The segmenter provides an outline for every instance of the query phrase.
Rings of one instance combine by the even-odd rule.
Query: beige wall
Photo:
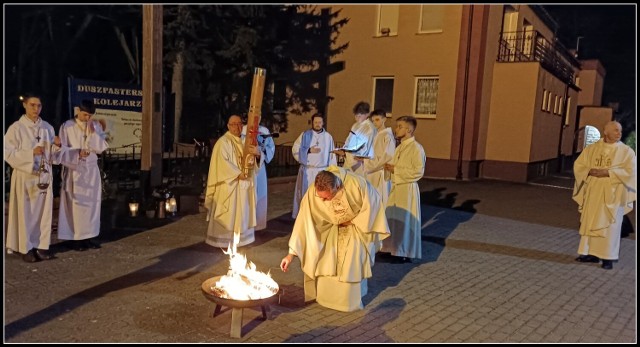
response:
[[[579,127],[582,128],[588,125],[595,126],[603,135],[604,129],[604,125],[609,121],[613,120],[613,109],[609,107],[583,107],[580,111],[580,122]]]
[[[525,162],[529,161],[533,120],[533,111],[539,97],[530,91],[537,89],[539,64],[535,63],[497,63],[494,68],[494,77],[492,86],[491,107],[491,119],[489,120],[486,159],[496,161]]]
[[[562,105],[556,106],[556,100],[559,104],[568,92],[566,84],[550,73],[546,69],[539,69],[538,91],[538,95],[534,109],[534,113],[530,161],[534,162],[556,158],[558,155],[558,149],[561,134],[560,133],[563,122],[563,116],[560,112],[560,107],[564,108],[564,100]],[[542,99],[545,89],[552,94],[550,111],[542,111]],[[553,111],[557,108],[556,112]]]
[[[287,119],[288,121],[287,132],[280,132],[280,136],[274,142],[278,145],[293,145],[293,143],[302,132],[310,128],[311,128],[310,119],[312,114],[296,115],[289,114]]]
[[[598,59],[581,60],[581,70],[578,74],[579,78],[579,86],[582,90],[580,93],[578,101],[578,105],[583,106],[601,106],[602,102],[602,97],[604,85],[604,80],[606,75],[606,71]]]
[[[373,77],[394,76],[393,111],[393,119],[387,122],[387,126],[394,127],[396,118],[403,115],[413,115],[413,107],[415,88],[415,76],[439,76],[439,92],[436,119],[419,119],[415,138],[425,147],[429,157],[442,158],[449,158],[451,134],[457,71],[458,49],[460,37],[461,6],[457,5],[445,7],[442,33],[418,34],[420,15],[420,5],[400,5],[398,35],[387,37],[375,37],[378,11],[376,5],[332,5],[333,11],[342,8],[341,15],[350,19],[349,23],[343,27],[336,46],[348,42],[349,46],[344,53],[334,58],[334,61],[345,61],[345,69],[329,78],[329,94],[335,99],[328,104],[328,129],[337,141],[344,141],[354,120],[352,109],[357,102],[364,101],[371,103],[373,92]]]
[[[378,5],[325,5],[320,7],[331,7],[333,12],[341,10],[340,17],[350,19],[337,38],[336,46],[348,43],[348,48],[341,54],[333,58],[332,62],[344,61],[344,70],[330,76],[328,83],[329,96],[335,98],[328,104],[326,127],[336,142],[343,142],[354,121],[352,107],[359,101],[373,102],[374,77],[394,77],[392,116],[386,126],[395,127],[395,119],[403,115],[413,115],[416,76],[439,76],[437,115],[434,119],[419,118],[415,137],[424,147],[431,164],[438,163],[442,170],[433,172],[450,172],[457,160],[460,135],[462,98],[466,45],[461,39],[467,34],[462,30],[467,24],[466,5],[445,5],[443,32],[418,34],[421,5],[400,5],[397,36],[376,37]],[[510,165],[517,165],[521,176],[526,180],[528,163],[548,161],[557,157],[560,138],[562,130],[562,154],[571,154],[576,119],[575,112],[578,102],[578,92],[570,88],[540,66],[538,62],[497,63],[498,41],[502,27],[503,5],[474,5],[473,37],[471,43],[470,86],[467,106],[463,158],[464,162],[490,162],[495,173]],[[292,143],[300,133],[310,127],[310,114],[302,116],[290,115],[288,133],[282,134],[277,143]],[[525,19],[548,39],[553,40],[553,32],[525,5],[513,5],[519,10],[518,19],[521,31]],[[563,116],[552,107],[568,94],[572,97],[568,119],[563,123]],[[544,90],[552,94],[550,112],[541,109]]]
[[[533,29],[541,33],[548,40],[552,41],[554,37],[553,31],[547,27],[545,23],[540,19],[537,16],[533,11],[528,5],[520,4],[512,4],[511,6],[518,11],[518,16],[517,20],[518,24],[518,31],[524,30],[523,29],[525,19],[530,24],[533,26]],[[503,7],[503,5],[490,5],[493,6],[498,6]]]
[[[476,145],[477,149],[476,156],[472,159],[481,160],[485,158],[487,146],[489,125],[491,113],[491,103],[493,91],[492,87],[494,76],[494,67],[496,64],[496,58],[498,54],[499,46],[498,38],[502,29],[503,5],[487,5],[489,12],[486,33],[486,38],[487,42],[483,70],[484,68],[484,85],[481,103],[481,111],[479,117],[478,136]]]

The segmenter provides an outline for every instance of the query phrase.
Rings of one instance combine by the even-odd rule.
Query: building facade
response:
[[[413,4],[383,4],[379,5],[324,5],[349,20],[337,38],[336,45],[348,43],[348,48],[330,63],[343,63],[343,69],[328,78],[326,90],[333,99],[326,107],[326,127],[337,142],[344,141],[354,120],[352,108],[359,101],[368,101],[373,109],[384,108],[390,116],[387,126],[394,126],[394,119],[404,115],[414,115],[418,121],[415,137],[424,146],[427,157],[425,177],[466,179],[485,178],[523,182],[548,174],[570,165],[570,158],[575,155],[576,117],[580,88],[576,84],[576,76],[580,70],[580,63],[554,38],[558,25],[540,6],[488,4],[429,5]],[[309,128],[308,117],[289,117],[289,133],[282,135],[279,144],[295,140],[301,131]],[[586,77],[581,83],[590,85],[591,99],[597,98],[603,88]]]

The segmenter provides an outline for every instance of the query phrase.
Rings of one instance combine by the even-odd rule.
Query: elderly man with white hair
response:
[[[597,142],[586,147],[574,163],[575,184],[573,198],[578,204],[581,215],[579,232],[581,237],[578,249],[579,256],[576,261],[597,263],[602,259],[602,269],[612,269],[614,261],[619,259],[620,237],[623,216],[633,210],[633,203],[636,199],[636,154],[630,147],[621,142],[622,128],[620,122],[612,121],[606,124],[604,128],[604,136]]]

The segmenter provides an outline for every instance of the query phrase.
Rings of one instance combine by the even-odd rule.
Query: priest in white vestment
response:
[[[59,155],[65,151],[61,147],[60,139],[55,134],[54,128],[40,117],[42,106],[40,97],[33,95],[29,95],[23,98],[23,105],[25,112],[18,121],[9,126],[4,138],[4,160],[12,167],[9,200],[8,222],[6,233],[6,247],[8,253],[18,252],[22,254],[25,262],[53,259],[53,255],[48,251],[51,239],[53,204],[52,175],[52,164],[59,164]]]
[[[260,125],[258,129],[259,133],[257,140],[261,154],[259,168],[256,179],[256,223],[255,230],[261,230],[267,228],[267,202],[268,198],[266,164],[270,163],[274,156],[275,152],[275,144],[271,134],[267,128]],[[244,144],[247,126],[243,125],[241,136]],[[260,136],[262,135],[269,135],[267,136]]]
[[[380,108],[371,113],[370,119],[377,129],[377,133],[374,139],[373,150],[373,157],[369,159],[364,159],[364,168],[367,180],[372,184],[381,196],[382,205],[386,207],[391,186],[391,175],[389,171],[385,169],[384,165],[392,162],[395,153],[396,143],[392,129],[385,126],[386,118],[386,112]]]
[[[316,300],[320,305],[339,311],[349,312],[363,308],[362,298],[367,292],[367,279],[372,276],[372,268],[374,264],[377,241],[389,237],[389,230],[379,196],[373,187],[362,177],[337,166],[331,166],[316,175],[315,183],[306,191],[288,244],[290,252],[281,260],[281,269],[286,272],[295,256],[299,257],[304,275],[305,301]]]
[[[255,160],[255,168],[246,176],[242,169],[243,143],[241,138],[242,124],[240,116],[232,115],[229,119],[227,124],[228,130],[214,145],[212,152],[205,196],[205,206],[208,211],[207,215],[208,227],[205,242],[212,246],[226,248],[231,245],[239,247],[255,242],[254,231],[256,224],[256,202],[255,179],[261,160]],[[251,146],[251,153],[258,157],[260,153],[258,146]]]
[[[391,172],[392,186],[386,208],[386,214],[392,236],[383,241],[382,252],[388,252],[394,256],[417,259],[421,259],[422,255],[421,242],[422,244],[421,231],[422,227],[421,218],[420,190],[417,181],[423,177],[425,168],[426,158],[423,147],[415,139],[414,134],[417,124],[416,118],[410,116],[404,116],[397,119],[395,134],[401,141],[395,151],[394,158],[391,164],[386,164],[385,167]]]
[[[292,147],[292,153],[296,161],[300,163],[295,189],[292,212],[292,218],[295,219],[298,214],[302,198],[311,184],[314,182],[317,174],[331,165],[337,165],[336,156],[332,152],[334,149],[334,142],[332,136],[323,128],[324,124],[323,116],[317,113],[312,116],[312,128],[301,133],[295,141]]]
[[[369,104],[365,102],[358,102],[354,107],[353,111],[355,120],[345,141],[343,148],[334,151],[335,154],[345,157],[343,167],[365,178],[365,173],[364,164],[361,158],[373,158],[373,143],[377,132],[376,128],[369,119]]]
[[[102,184],[101,175],[98,165],[98,155],[105,151],[109,146],[106,140],[106,135],[100,123],[91,119],[96,109],[95,104],[90,100],[82,100],[80,106],[76,108],[75,118],[63,123],[59,132],[62,144],[69,148],[61,158],[62,170],[58,227],[58,239],[63,240],[72,240],[74,249],[81,251],[91,248],[100,248],[100,245],[91,240],[100,234],[100,222],[102,194]]]
[[[606,124],[604,130],[604,136],[597,142],[586,147],[575,161],[574,165],[575,185],[572,198],[577,202],[581,215],[579,232],[581,236],[578,248],[579,257],[575,260],[582,262],[598,262],[602,259],[602,268],[607,269],[612,269],[614,260],[618,260],[623,216],[633,210],[633,203],[636,199],[636,154],[630,147],[620,141],[622,134],[622,128],[619,122],[613,121]]]

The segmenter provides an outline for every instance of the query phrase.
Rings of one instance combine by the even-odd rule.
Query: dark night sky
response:
[[[582,35],[579,44],[579,59],[599,59],[603,65],[606,71],[605,83],[603,97],[603,105],[613,102],[620,102],[620,112],[629,114],[623,121],[632,122],[635,129],[636,107],[636,22],[637,8],[636,4],[621,4],[619,5],[544,5],[545,9],[555,18],[559,26],[557,34],[563,44],[568,48],[576,48],[577,38]],[[628,128],[632,124],[626,124]]]

